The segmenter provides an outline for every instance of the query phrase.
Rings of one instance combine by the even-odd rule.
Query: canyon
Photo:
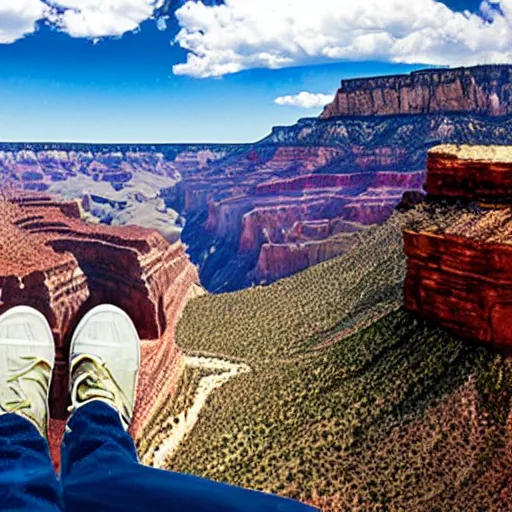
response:
[[[252,285],[266,284],[343,253],[350,249],[368,227],[385,221],[408,190],[421,191],[425,180],[425,168],[428,148],[443,143],[488,144],[512,144],[512,116],[496,117],[454,113],[439,115],[401,115],[358,118],[348,116],[325,119],[304,119],[290,127],[276,127],[269,136],[252,148],[243,148],[216,161],[200,172],[185,172],[182,179],[167,198],[167,205],[181,212],[187,219],[182,235],[193,261],[199,264],[201,279],[205,287],[212,292],[232,291]]]
[[[434,194],[434,162],[428,179],[426,174],[427,150],[440,144],[512,145],[511,78],[512,66],[482,66],[449,70],[427,70],[409,75],[345,80],[335,100],[319,118],[300,119],[295,125],[274,127],[268,136],[254,144],[128,144],[124,145],[42,144],[0,144],[0,178],[4,189],[50,193],[66,200],[80,199],[83,214],[88,220],[114,226],[134,224],[158,230],[170,243],[182,239],[193,264],[198,266],[202,284],[210,292],[227,292],[274,281],[346,252],[358,241],[366,229],[387,219],[407,190],[421,192],[427,179],[426,187]],[[442,158],[439,162],[440,173],[459,174]],[[440,190],[441,195],[450,195],[447,190]]]
[[[23,304],[34,307],[46,316],[54,334],[56,353],[56,362],[50,400],[51,406],[50,438],[54,461],[58,461],[58,442],[67,416],[68,394],[68,357],[71,334],[81,317],[94,306],[101,303],[115,304],[125,310],[132,318],[142,339],[141,348],[141,364],[135,410],[131,433],[137,439],[161,402],[170,396],[181,369],[181,353],[175,343],[175,328],[182,310],[190,297],[201,290],[196,267],[190,263],[181,242],[170,243],[156,231],[133,226],[117,227],[86,223],[80,217],[80,208],[77,202],[60,203],[45,195],[17,194],[13,196],[4,195],[0,201],[0,247],[2,254],[0,265],[1,313],[13,306]]]
[[[461,210],[460,218],[446,229],[440,229],[435,224],[422,230],[405,230],[404,235],[404,249],[408,259],[407,277],[405,283],[405,305],[408,309],[464,338],[491,344],[509,352],[512,348],[512,250],[512,207],[502,202],[512,200],[512,149],[502,147],[478,147],[440,146],[429,153],[427,173],[427,191],[434,194],[433,199],[441,197],[455,197],[470,204]]]

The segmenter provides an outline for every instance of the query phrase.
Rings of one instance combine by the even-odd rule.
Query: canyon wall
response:
[[[512,117],[497,117],[447,113],[442,115],[369,116],[364,118],[342,117],[326,119],[305,119],[290,127],[276,127],[267,138],[252,147],[235,151],[199,171],[182,171],[182,179],[169,194],[167,205],[180,211],[187,219],[182,235],[193,260],[199,264],[202,284],[212,292],[231,291],[253,284],[265,284],[345,252],[357,239],[357,233],[370,225],[385,221],[401,199],[405,191],[423,189],[428,149],[440,143],[512,143]],[[338,226],[335,233],[326,228],[329,224]],[[308,229],[297,229],[304,224]]]
[[[483,147],[479,146],[462,148],[452,145],[444,145],[432,149],[428,156],[428,170],[425,189],[430,195],[455,198],[500,200],[512,198],[512,155],[509,147]]]
[[[69,345],[72,331],[82,316],[91,308],[100,303],[112,303],[124,309],[132,318],[143,340],[141,347],[141,365],[134,419],[131,430],[135,438],[140,435],[145,424],[162,401],[166,399],[173,388],[180,365],[180,353],[174,341],[175,327],[192,287],[199,284],[197,270],[190,262],[181,243],[169,244],[157,231],[134,227],[114,227],[86,224],[78,218],[79,210],[76,203],[61,204],[46,196],[21,196],[0,200],[0,246],[2,250],[0,265],[1,313],[14,305],[27,304],[41,311],[49,321],[54,335],[56,347],[56,364],[51,401],[52,417],[59,421],[66,417],[68,401],[68,363]],[[53,428],[62,427],[62,422],[52,421]]]
[[[497,65],[495,66],[480,66],[468,68],[425,70],[411,73],[411,74],[360,79],[344,80],[332,103],[326,106],[320,117],[327,118],[338,116],[374,116],[404,114],[429,114],[455,112],[491,116],[503,116],[512,114],[512,65]]]
[[[404,234],[404,249],[408,259],[408,267],[405,285],[405,306],[428,320],[449,329],[460,336],[512,350],[512,232],[512,207],[500,204],[504,198],[512,199],[512,192],[507,181],[512,170],[512,147],[484,147],[444,146],[430,151],[427,182],[438,197],[446,190],[453,197],[463,198],[467,201],[475,199],[489,200],[496,199],[498,203],[480,207],[474,202],[471,207],[463,209],[457,222],[442,231],[433,226],[425,231],[406,230]],[[446,173],[442,173],[443,162],[446,167]]]
[[[473,241],[464,237],[426,233],[406,232],[404,236],[404,249],[408,258],[408,271],[405,287],[405,306],[412,311],[419,313],[423,318],[449,329],[462,337],[512,349],[512,323],[510,319],[512,315],[512,244],[489,244]]]

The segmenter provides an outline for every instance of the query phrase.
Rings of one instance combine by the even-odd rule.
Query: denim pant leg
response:
[[[294,501],[271,495],[230,486],[191,476],[144,466],[139,464],[132,439],[123,429],[117,412],[102,401],[94,401],[79,408],[69,420],[61,450],[61,476],[67,512],[88,512],[92,511],[113,512],[160,512],[164,511],[183,512],[305,512],[315,509]]]
[[[63,510],[61,486],[54,471],[47,442],[32,423],[19,415],[10,413],[0,415],[0,511],[20,511],[59,512]]]

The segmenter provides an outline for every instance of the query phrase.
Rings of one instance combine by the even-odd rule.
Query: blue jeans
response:
[[[274,511],[303,512],[316,510],[300,503],[276,496],[234,487],[188,475],[166,471],[140,465],[132,439],[123,429],[117,412],[105,403],[94,401],[76,410],[68,422],[61,448],[61,477],[58,481],[51,462],[47,442],[29,421],[15,414],[0,415],[0,510],[55,512],[59,511],[84,512],[174,511],[179,512],[270,512]]]

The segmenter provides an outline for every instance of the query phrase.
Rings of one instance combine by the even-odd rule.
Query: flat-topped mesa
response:
[[[72,203],[60,204],[45,196],[25,197],[15,199],[0,199],[0,283],[1,295],[0,314],[16,304],[26,304],[35,307],[47,317],[54,333],[56,348],[56,370],[54,376],[52,401],[52,416],[63,419],[66,415],[69,342],[74,326],[89,309],[100,303],[112,303],[124,309],[132,318],[142,339],[141,352],[141,365],[135,414],[131,429],[136,438],[140,435],[146,422],[172,390],[178,374],[180,354],[174,339],[175,327],[192,287],[199,284],[197,269],[190,262],[181,243],[169,244],[158,232],[133,226],[113,227],[85,223],[75,215],[78,210]]]
[[[400,75],[348,80],[343,80],[333,102],[326,106],[320,118],[328,118],[342,116],[371,116],[404,114],[469,113],[490,116],[503,116],[512,114],[512,65],[491,65],[466,68],[424,70],[405,75]]]
[[[512,200],[512,146],[474,146],[442,145],[433,148],[428,152],[427,169],[427,176],[425,188],[429,195],[474,200]]]

